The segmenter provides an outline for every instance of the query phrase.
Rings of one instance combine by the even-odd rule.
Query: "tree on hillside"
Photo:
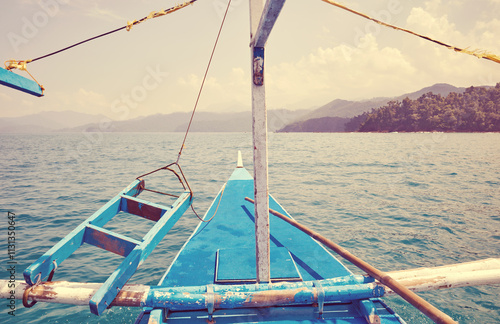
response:
[[[445,97],[429,92],[414,100],[406,98],[401,101],[391,101],[387,105],[355,117],[346,125],[346,131],[353,131],[359,124],[358,132],[395,132],[436,131],[479,132],[500,131],[500,82],[494,88],[473,87],[467,88],[463,94],[451,93]]]

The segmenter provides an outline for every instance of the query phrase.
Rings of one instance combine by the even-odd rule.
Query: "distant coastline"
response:
[[[495,86],[460,88],[447,84],[436,84],[411,93],[389,98],[375,98],[358,101],[336,99],[318,108],[312,109],[290,110],[285,108],[268,110],[268,131],[282,133],[313,132],[317,133],[332,132],[378,132],[382,133],[399,132],[500,132],[500,83]],[[39,133],[84,133],[99,132],[103,133],[138,132],[184,132],[190,117],[189,112],[176,112],[146,116],[125,120],[113,120],[103,115],[94,115],[67,110],[65,111],[47,111],[20,117],[9,117],[0,118],[0,133],[30,134]],[[252,132],[250,107],[247,111],[225,112],[215,112],[201,111],[196,114],[191,128],[192,132],[208,133],[217,132]]]
[[[323,117],[310,119],[293,123],[279,130],[278,132],[374,132],[378,133],[405,132],[409,133],[422,132],[455,132],[464,133],[475,132],[479,133],[486,132],[500,132],[500,82],[494,87],[470,87],[461,92],[449,92],[446,96],[430,91],[415,99],[407,97],[402,100],[393,100],[382,106],[364,112],[351,118],[331,117]]]

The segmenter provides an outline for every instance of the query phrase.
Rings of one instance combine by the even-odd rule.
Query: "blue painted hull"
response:
[[[254,206],[243,198],[248,197],[253,198],[254,186],[253,179],[245,168],[236,168],[224,188],[215,199],[204,218],[206,220],[213,218],[209,223],[200,223],[160,281],[158,286],[171,287],[200,286],[217,284],[223,285],[255,283],[255,228],[253,212]],[[271,281],[318,281],[324,279],[349,276],[353,274],[327,250],[307,235],[278,218],[271,216],[270,221],[271,245]],[[367,323],[358,306],[359,301],[343,301],[324,305],[322,320],[320,317],[317,305],[282,306],[227,309],[215,309],[212,315],[216,323]],[[169,311],[165,309],[145,309],[138,319],[136,323],[208,323],[210,304],[206,310],[198,311]],[[382,323],[405,323],[394,312],[378,298],[370,298]],[[287,215],[286,211],[270,196],[270,208]]]

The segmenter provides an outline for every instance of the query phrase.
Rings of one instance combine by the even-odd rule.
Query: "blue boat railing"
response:
[[[317,319],[323,319],[324,307],[329,305],[343,303],[352,304],[369,323],[376,323],[379,316],[377,309],[372,299],[382,297],[385,291],[383,286],[377,283],[370,277],[355,275],[311,281],[291,282],[283,282],[268,284],[239,284],[221,285],[213,284],[201,286],[175,287],[164,287],[160,286],[150,287],[138,298],[141,306],[153,309],[150,314],[154,322],[166,317],[173,312],[200,311],[207,312],[208,322],[212,322],[217,310],[231,310],[250,308],[285,307],[296,306],[311,306],[316,308]]]
[[[145,181],[138,178],[122,191],[55,245],[24,271],[24,277],[27,284],[31,286],[38,284],[47,278],[51,280],[55,270],[59,265],[85,243],[89,244],[124,257],[123,261],[98,290],[89,302],[90,309],[93,314],[100,315],[111,303],[122,288],[191,204],[192,200],[192,194],[189,190],[185,190],[170,207],[164,206],[146,201],[137,197],[145,188]],[[157,222],[140,241],[105,229],[103,226],[121,212],[132,214]],[[29,291],[28,290],[22,303],[31,307],[27,302]]]

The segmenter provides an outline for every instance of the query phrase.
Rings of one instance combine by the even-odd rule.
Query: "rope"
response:
[[[30,303],[29,300],[29,295],[31,291],[31,290],[35,289],[38,285],[42,284],[41,277],[41,273],[38,273],[36,277],[38,278],[35,283],[31,286],[25,289],[22,300],[23,306],[26,308],[30,308],[34,306],[37,302],[37,301],[33,299]],[[53,261],[54,267],[50,273],[46,282],[51,282],[56,271],[58,266],[56,261],[54,259]]]
[[[197,1],[198,0],[190,0],[165,10],[155,11],[151,12],[149,15],[141,19],[132,21],[133,22],[127,22],[127,25],[104,33],[79,42],[61,49],[39,57],[29,60],[23,60],[19,61],[13,60],[9,60],[5,62],[5,65],[8,70],[14,69],[18,69],[27,71],[33,79],[34,81],[38,83],[41,88],[43,93],[44,89],[34,78],[26,69],[26,64],[37,61],[65,51],[77,46],[102,37],[106,36],[125,29],[125,30],[129,31],[133,26],[145,21],[151,19],[163,16],[169,14],[185,7]]]
[[[191,0],[175,6],[171,8],[164,10],[157,11],[153,11],[147,16],[137,21],[137,20],[127,22],[127,26],[125,26],[126,30],[130,31],[133,26],[138,24],[146,20],[156,18],[172,13],[189,5],[193,3],[198,0]]]
[[[195,213],[198,217],[200,221],[208,223],[209,222],[214,218],[217,213],[219,206],[223,196],[226,184],[224,184],[221,190],[220,196],[216,209],[214,213],[209,220],[204,220],[198,216],[198,215],[195,211]],[[194,212],[194,209],[193,210]]]
[[[42,94],[42,96],[45,89],[33,76],[27,69],[27,63],[31,62],[31,60],[25,61],[7,60],[4,64],[6,70],[10,71],[13,69],[18,69],[27,72],[33,80],[37,83],[41,90]]]
[[[197,97],[187,128],[185,134],[182,144],[179,151],[177,159],[177,163],[178,163],[183,150],[185,146],[185,144],[196,110],[204,85],[206,79],[211,63],[219,39],[230,5],[232,0],[229,0],[217,35],[212,51],[202,82]]]
[[[442,42],[431,38],[427,36],[419,34],[407,29],[402,28],[380,21],[369,16],[349,8],[334,1],[330,0],[321,0],[323,1],[337,7],[345,10],[381,25],[392,28],[396,30],[402,31],[421,38],[445,47],[452,50],[456,52],[472,55],[476,57],[486,59],[500,64],[500,56],[493,54],[483,50],[469,50],[468,48],[462,49]]]
[[[167,170],[173,172],[177,177],[185,189],[187,185],[187,187],[190,192],[192,198],[194,194],[185,176],[179,163],[180,157],[185,146],[185,144],[198,104],[204,85],[219,39],[231,2],[231,0],[229,0],[213,47],[205,72],[193,109],[181,146],[178,155],[176,162],[174,162],[166,166],[137,177],[139,179],[156,172],[162,170]],[[199,215],[194,208],[193,204],[191,204],[191,208],[193,212],[201,222],[209,222],[213,219],[217,212],[224,192],[225,184],[221,191],[220,197],[215,212],[209,220],[205,220],[201,217]],[[169,167],[176,165],[180,171],[180,175]],[[129,27],[137,23],[134,22],[129,22]],[[153,13],[149,15],[155,18],[155,17]],[[184,185],[184,181],[185,182],[186,186]]]

